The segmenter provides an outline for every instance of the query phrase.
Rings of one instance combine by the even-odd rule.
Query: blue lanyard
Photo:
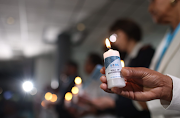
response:
[[[166,42],[164,48],[158,61],[155,68],[156,72],[158,70],[162,59],[166,52],[169,46],[176,35],[180,29],[180,22],[179,24],[175,30],[176,31],[172,32],[171,31],[167,34],[166,38]]]
[[[102,75],[100,72],[100,70],[103,66],[99,64],[97,65],[96,66],[89,78],[85,81],[87,82],[84,82],[83,86],[83,90],[84,89],[90,85],[93,81],[99,81],[99,79]]]

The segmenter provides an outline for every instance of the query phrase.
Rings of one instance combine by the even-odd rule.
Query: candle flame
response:
[[[52,98],[52,93],[48,92],[45,94],[45,99],[47,100],[51,100]]]
[[[52,94],[52,97],[50,101],[52,102],[56,102],[58,98],[56,94]]]
[[[68,92],[65,94],[65,100],[70,101],[72,100],[72,93]]]
[[[121,60],[121,63],[122,67],[125,67],[125,64],[123,60]]]
[[[74,81],[75,81],[75,84],[80,85],[82,83],[82,79],[80,77],[76,77]]]
[[[107,37],[105,41],[106,47],[110,49],[111,47],[111,46],[110,42],[108,38]]]
[[[44,108],[45,106],[45,101],[42,101],[41,104]]]
[[[78,86],[77,88],[76,86],[72,88],[71,92],[74,94],[78,94],[79,91]]]

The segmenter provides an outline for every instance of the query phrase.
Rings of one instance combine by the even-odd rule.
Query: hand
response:
[[[100,110],[104,110],[108,108],[114,108],[115,106],[115,102],[112,98],[108,97],[104,97],[106,96],[98,98],[92,100],[92,104],[98,109]]]
[[[123,88],[117,88],[115,87],[111,89],[108,89],[107,85],[107,81],[105,76],[103,76],[99,79],[103,82],[102,83],[100,86],[104,91],[109,92],[115,93],[131,99],[139,101],[147,101],[156,99],[160,99],[168,101],[171,101],[172,97],[172,80],[170,77],[157,72],[146,68],[137,68],[123,67],[121,71],[122,75],[127,81],[126,86]],[[105,68],[102,68],[101,71],[102,74],[105,74]]]

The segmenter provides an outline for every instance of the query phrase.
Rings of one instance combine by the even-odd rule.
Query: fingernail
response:
[[[103,78],[107,78],[104,76],[100,77]]]

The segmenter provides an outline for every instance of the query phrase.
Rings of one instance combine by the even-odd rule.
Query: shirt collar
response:
[[[139,42],[140,43],[137,43],[130,54],[127,55],[131,58],[135,58],[138,54],[139,50],[143,47],[143,44]]]

